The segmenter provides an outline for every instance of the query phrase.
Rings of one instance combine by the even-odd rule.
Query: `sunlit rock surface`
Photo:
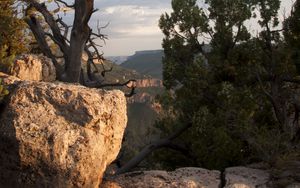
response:
[[[147,79],[139,79],[136,81],[136,85],[138,88],[153,87],[163,87],[163,84],[161,79],[149,78]]]
[[[284,171],[280,172],[286,176],[284,177],[274,177],[274,174],[271,175],[271,169],[267,169],[263,170],[246,167],[234,167],[226,168],[224,172],[214,171],[198,168],[188,168],[181,168],[171,172],[161,171],[142,171],[126,173],[115,177],[108,177],[99,188],[171,188],[300,188],[300,183],[294,170]],[[294,169],[297,168],[294,164]]]
[[[204,169],[198,168],[194,168],[181,168],[171,172],[161,171],[155,171],[133,172],[124,174],[119,176],[114,179],[105,181],[101,187],[102,188],[219,188],[221,185],[221,179],[220,181],[221,173],[218,171],[212,171]]]
[[[98,187],[101,181],[103,173],[108,165],[115,159],[119,151],[125,127],[127,122],[126,109],[126,100],[122,91],[105,91],[97,89],[89,89],[81,86],[58,83],[49,83],[13,80],[15,78],[0,76],[6,83],[15,83],[14,89],[10,90],[10,94],[6,100],[5,108],[1,109],[0,124],[0,187]]]
[[[269,187],[270,181],[270,175],[267,171],[256,169],[249,168],[245,167],[233,167],[225,169],[225,172],[224,177],[225,175],[226,184],[225,188],[265,188]]]
[[[40,55],[39,56],[31,54],[24,54],[17,58],[13,64],[13,66],[11,70],[10,69],[10,74],[19,78],[23,80],[40,81],[42,81],[51,82],[56,80],[56,70],[51,60],[48,58],[44,56]]]

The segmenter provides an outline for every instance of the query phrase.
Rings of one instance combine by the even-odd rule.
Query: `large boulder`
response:
[[[126,109],[126,100],[122,91],[107,91],[96,89],[90,89],[77,85],[71,85],[60,83],[51,83],[24,81],[15,80],[9,77],[6,78],[2,75],[3,82],[14,84],[14,88],[6,100],[5,109],[1,109],[0,122],[0,187],[98,187],[101,181],[104,172],[106,168],[116,157],[119,151],[125,127],[127,122]]]
[[[20,56],[19,56],[15,61],[10,71],[10,74],[19,78],[23,80],[39,81],[52,82],[56,80],[56,71],[55,67],[50,59],[42,55],[25,54]]]
[[[219,188],[221,185],[221,173],[218,171],[212,171],[200,168],[195,168],[189,167],[191,168],[181,168],[171,172],[161,171],[146,171],[126,173],[118,176],[112,179],[107,180],[102,183],[101,188]]]

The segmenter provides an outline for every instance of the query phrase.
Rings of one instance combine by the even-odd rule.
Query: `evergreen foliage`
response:
[[[299,62],[298,57],[299,44],[298,40],[299,30],[298,12],[300,11],[299,2],[296,2],[292,14],[285,23],[285,32],[277,29],[279,25],[278,13],[280,6],[280,0],[206,0],[204,6],[199,4],[197,0],[172,0],[173,13],[162,15],[159,25],[165,36],[163,43],[165,55],[163,62],[163,74],[164,84],[167,90],[160,100],[165,110],[162,118],[157,122],[157,126],[162,130],[162,135],[167,135],[179,127],[188,123],[192,123],[192,127],[179,138],[175,142],[184,146],[194,155],[185,156],[171,151],[156,152],[155,157],[163,167],[171,168],[190,165],[216,169],[222,169],[228,166],[237,165],[260,161],[273,162],[279,157],[290,151],[299,149],[299,141],[298,102],[300,98],[298,94],[299,83],[297,70]],[[261,27],[259,35],[255,36],[251,35],[245,23],[255,17],[259,11],[258,23]],[[294,49],[292,55],[290,49]]]
[[[0,104],[1,102],[6,95],[8,95],[8,91],[5,87],[5,86],[2,85],[2,81],[0,78]]]
[[[17,1],[15,0],[1,0],[0,3],[0,65],[2,69],[7,67],[11,65],[16,55],[26,52],[26,38],[24,34],[25,30],[25,24],[18,13]]]

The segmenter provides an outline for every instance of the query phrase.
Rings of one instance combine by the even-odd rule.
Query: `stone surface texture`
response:
[[[2,84],[3,84],[7,87],[11,86],[11,85],[19,83],[21,80],[18,78],[14,76],[9,75],[2,72],[0,72],[0,78],[2,82]]]
[[[190,167],[188,168],[181,168],[171,172],[161,171],[139,171],[122,174],[115,177],[108,176],[100,187],[101,188],[223,188],[292,188],[300,188],[300,183],[295,176],[292,182],[290,176],[281,179],[277,177],[275,182],[274,177],[270,175],[270,170],[264,170],[245,167],[232,167],[228,168],[222,173],[218,171],[212,171],[199,168]],[[278,180],[282,181],[278,182]]]
[[[268,185],[270,182],[270,175],[267,171],[256,169],[249,168],[245,167],[232,167],[226,169],[224,174],[226,182],[225,188],[265,188],[269,187]]]
[[[107,180],[102,184],[101,188],[219,188],[221,185],[221,179],[220,181],[221,173],[218,171],[212,171],[200,168],[195,168],[192,167],[188,168],[180,168],[174,171],[169,172],[165,171],[150,171],[125,173],[111,180]]]
[[[89,89],[81,86],[59,83],[52,83],[25,81],[14,81],[13,77],[0,76],[7,83],[11,82],[15,85],[6,99],[5,109],[1,109],[0,122],[0,187],[98,187],[101,182],[103,174],[106,168],[116,157],[119,151],[127,121],[126,108],[126,100],[122,91],[107,91],[96,89]]]
[[[52,82],[56,80],[56,71],[55,67],[50,59],[42,55],[39,55],[25,54],[20,56],[16,59],[10,72],[10,74],[19,78],[23,80],[39,81]]]

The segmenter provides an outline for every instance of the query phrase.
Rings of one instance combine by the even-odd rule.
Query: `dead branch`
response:
[[[65,5],[66,7],[70,8],[74,8],[75,7],[74,3],[73,5],[70,5],[66,2],[62,0],[55,0],[56,3],[61,3]]]
[[[30,7],[28,7],[25,12],[26,16],[25,21],[29,26],[34,35],[39,46],[43,52],[45,56],[49,57],[52,61],[56,67],[59,67],[55,56],[53,55],[51,50],[46,40],[46,35],[48,35],[44,32],[43,28],[37,19],[34,15],[28,15],[28,10],[29,12]]]
[[[130,92],[125,94],[126,97],[130,97],[134,95],[135,93],[136,95],[135,91],[136,87],[136,80],[132,79],[130,80],[129,80],[123,83],[104,83],[96,81],[89,82],[85,84],[85,86],[93,88],[99,88],[116,87],[126,87],[132,90]]]
[[[258,72],[256,72],[256,76],[259,84],[263,92],[266,96],[267,98],[271,103],[273,107],[275,114],[276,118],[281,126],[280,127],[280,128],[282,131],[285,123],[285,120],[283,112],[280,110],[280,106],[277,102],[272,94],[267,91],[263,85],[262,79],[261,78]]]
[[[178,137],[191,127],[192,127],[192,123],[189,123],[179,129],[168,137],[164,139],[161,139],[152,143],[147,146],[137,155],[133,158],[116,172],[115,175],[118,175],[129,171],[135,167],[147,157],[154,151],[160,148],[165,147],[175,148],[173,143],[171,142]]]
[[[68,54],[69,47],[66,42],[64,37],[62,36],[60,28],[58,26],[56,21],[52,15],[48,10],[45,4],[46,3],[38,3],[38,2],[34,0],[30,0],[30,5],[36,9],[36,10],[42,14],[46,22],[49,26],[56,40],[56,44],[60,47],[61,51],[66,55]]]
[[[58,19],[55,21],[59,23],[63,26],[64,29],[64,33],[63,35],[66,39],[68,36],[69,32],[69,28],[73,27],[68,25],[62,20],[62,18],[58,16]]]

